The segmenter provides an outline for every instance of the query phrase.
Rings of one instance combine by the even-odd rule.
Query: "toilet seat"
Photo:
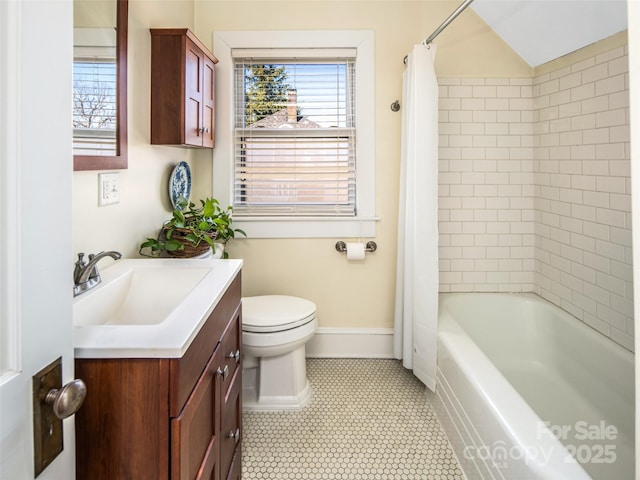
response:
[[[242,297],[242,328],[244,332],[261,333],[271,333],[289,330],[306,324],[314,320],[316,316],[316,304],[310,301],[299,297],[281,295],[262,295],[264,296]]]

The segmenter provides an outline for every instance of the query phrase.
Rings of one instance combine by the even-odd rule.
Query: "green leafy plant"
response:
[[[228,205],[225,209],[221,208],[217,200],[211,199],[215,210],[215,214],[212,218],[217,228],[216,242],[226,245],[228,241],[235,238],[239,234],[245,237],[248,235],[241,229],[232,227],[232,207]]]
[[[155,257],[166,253],[173,256],[195,256],[206,251],[209,247],[213,247],[216,242],[225,244],[239,234],[245,236],[246,234],[243,230],[232,227],[232,206],[223,209],[215,198],[208,198],[200,201],[201,205],[198,207],[194,204],[181,197],[172,213],[172,218],[165,222],[157,238],[147,238],[140,246],[139,253],[142,255]],[[225,250],[223,257],[228,259],[228,254]]]

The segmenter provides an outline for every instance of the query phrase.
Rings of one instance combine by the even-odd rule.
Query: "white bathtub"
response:
[[[630,480],[634,478],[634,355],[555,306],[532,294],[453,293],[440,295],[438,349],[438,385],[432,401],[468,479],[601,479]]]

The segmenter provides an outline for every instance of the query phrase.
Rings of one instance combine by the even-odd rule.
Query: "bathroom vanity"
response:
[[[79,324],[75,325],[76,357],[76,375],[87,384],[86,402],[76,416],[76,433],[77,479],[189,480],[196,479],[239,479],[241,462],[242,411],[241,322],[241,260],[187,260],[186,264],[207,272],[201,280],[196,276],[195,285],[171,312],[150,324]],[[108,287],[128,274],[111,272],[118,266],[117,262],[103,272]],[[181,260],[168,260],[173,278],[181,271],[172,266]],[[80,301],[74,308],[74,320],[81,317]],[[158,276],[139,268],[133,274]],[[214,267],[204,270],[195,262],[204,262]],[[135,279],[129,279],[129,289],[135,289]],[[208,289],[210,293],[208,301],[202,299]],[[157,293],[155,302],[160,303],[162,295]]]

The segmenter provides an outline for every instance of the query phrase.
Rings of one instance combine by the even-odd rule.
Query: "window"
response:
[[[302,52],[296,52],[296,58],[257,58],[241,51],[235,59],[235,100],[234,209],[236,215],[250,214],[263,215],[356,215],[355,129],[354,86],[354,51],[342,52],[339,58],[301,58]]]
[[[375,235],[373,120],[373,38],[370,31],[295,32],[217,32],[214,37],[214,48],[221,61],[217,66],[217,107],[220,118],[225,118],[225,109],[233,120],[230,125],[217,125],[217,142],[214,154],[214,195],[222,201],[227,199],[234,208],[234,222],[242,225],[252,237],[354,237]]]

